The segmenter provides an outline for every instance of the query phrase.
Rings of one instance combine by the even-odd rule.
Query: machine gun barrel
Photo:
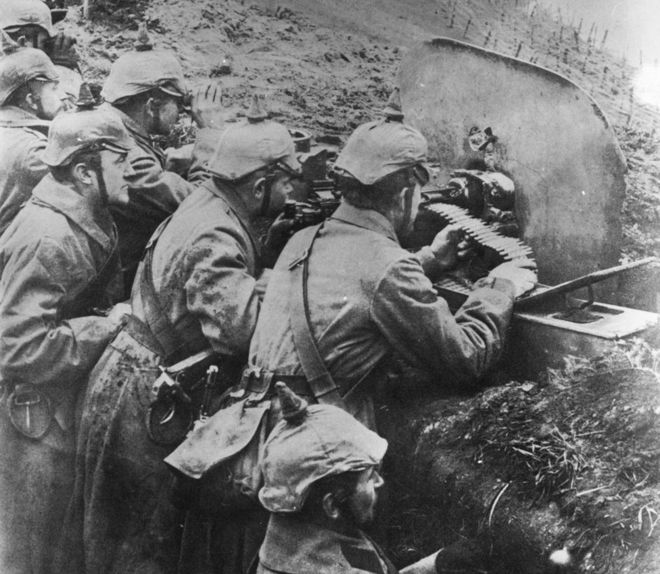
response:
[[[427,188],[422,191],[422,205],[426,206],[436,203],[446,203],[454,201],[457,188],[453,186],[443,186],[445,187]]]
[[[640,260],[596,271],[562,283],[551,287],[541,286],[537,287],[531,294],[516,301],[516,306],[526,306],[546,300],[552,296],[571,292],[583,287],[587,287],[615,276],[627,271],[654,263],[660,263],[660,259],[653,257],[649,257]]]

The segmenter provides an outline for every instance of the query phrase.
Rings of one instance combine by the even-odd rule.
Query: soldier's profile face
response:
[[[128,190],[128,186],[125,177],[131,171],[130,164],[125,153],[118,153],[114,151],[104,150],[100,152],[102,172],[109,204],[116,205],[127,205],[129,201]]]
[[[164,135],[168,135],[178,120],[180,107],[180,99],[173,96],[166,96],[161,100],[160,100],[155,110],[151,132],[155,134]]]
[[[288,174],[282,171],[278,171],[275,176],[271,184],[269,211],[271,216],[279,214],[284,209],[284,205],[286,201],[293,192],[294,188],[293,180],[290,174]]]
[[[373,520],[378,497],[377,491],[384,483],[377,467],[372,467],[365,470],[361,473],[355,490],[348,501],[351,512],[358,525],[363,525],[367,524]]]
[[[17,27],[7,30],[8,35],[15,41],[18,41],[21,37],[25,38],[25,42],[26,46],[38,49],[45,51],[47,43],[50,37],[47,31],[43,27],[36,25],[30,24],[23,26]]]
[[[34,102],[37,108],[35,113],[39,118],[47,120],[52,120],[63,107],[59,86],[59,82],[55,81],[41,81],[33,83],[32,92]]]

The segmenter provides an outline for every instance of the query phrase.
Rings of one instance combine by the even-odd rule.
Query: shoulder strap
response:
[[[143,272],[139,280],[140,295],[144,305],[145,313],[145,322],[156,340],[163,349],[165,360],[172,358],[180,351],[186,349],[186,342],[179,335],[166,312],[162,308],[153,282],[152,261],[155,244],[165,228],[171,216],[160,224],[147,244],[143,257]]]
[[[300,232],[303,237],[303,252],[290,263],[289,268],[291,272],[291,280],[290,317],[294,343],[300,359],[302,370],[316,400],[325,404],[332,404],[346,410],[346,406],[337,386],[327,369],[320,354],[310,327],[307,293],[308,258],[313,244],[323,224],[321,224],[306,229]]]

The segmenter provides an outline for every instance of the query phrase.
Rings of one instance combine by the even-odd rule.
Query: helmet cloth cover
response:
[[[98,109],[60,113],[51,123],[48,140],[43,159],[46,164],[53,167],[67,165],[77,152],[87,149],[103,149],[120,153],[127,153],[132,144],[131,138],[120,119],[114,114],[107,110]]]
[[[43,0],[2,0],[0,3],[0,28],[10,31],[24,26],[35,25],[40,27],[48,33],[49,37],[53,35],[53,30],[52,19],[50,10]]]
[[[386,176],[402,169],[419,165],[428,173],[429,171],[425,164],[427,157],[427,141],[421,133],[412,127],[402,123],[383,120],[379,120],[360,125],[350,136],[345,146],[340,153],[335,164],[335,169],[340,172],[344,171],[364,185],[372,185]]]
[[[15,51],[4,56],[0,57],[0,105],[3,105],[14,92],[31,80],[38,79],[46,81],[57,81],[59,77],[57,70],[48,56],[40,50],[27,47],[20,47]]]
[[[368,429],[347,412],[335,406],[315,404],[307,407],[307,414],[300,424],[295,425],[283,420],[276,425],[265,444],[262,462],[264,485],[258,495],[263,506],[270,511],[284,513],[301,511],[312,484],[322,478],[347,472],[364,470],[380,464],[388,446],[387,441],[374,432]]]
[[[181,65],[174,55],[168,52],[157,50],[148,50],[144,51],[132,51],[122,55],[112,66],[101,93],[106,101],[114,103],[124,98],[137,95],[156,88],[170,95],[177,97],[184,97],[187,91]]]
[[[295,144],[288,130],[281,124],[271,121],[260,121],[258,122],[244,122],[229,126],[221,135],[214,153],[208,164],[208,170],[214,175],[225,180],[236,181],[255,171],[276,163],[280,164],[292,173],[299,174],[301,170],[295,151]]]

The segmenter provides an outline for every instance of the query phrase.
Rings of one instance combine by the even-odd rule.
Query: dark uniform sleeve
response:
[[[127,178],[132,209],[136,209],[159,220],[163,219],[172,213],[183,199],[189,195],[192,190],[192,185],[180,176],[173,172],[163,170],[162,166],[157,157],[151,155],[136,145],[129,153],[129,160],[135,174]]]
[[[209,178],[212,175],[207,171],[210,158],[212,158],[223,130],[215,128],[203,128],[198,131],[192,154],[192,160],[188,175],[189,181],[199,183]]]
[[[108,318],[92,316],[62,320],[59,315],[65,300],[70,300],[85,287],[89,278],[85,276],[83,255],[73,241],[60,244],[50,239],[44,239],[33,249],[12,255],[11,267],[4,268],[2,297],[0,303],[0,348],[2,379],[8,382],[30,382],[38,384],[71,380],[79,380],[91,370],[116,330],[115,326]]]
[[[199,237],[188,253],[188,263],[193,270],[185,284],[188,310],[199,320],[204,335],[216,352],[232,356],[247,354],[259,312],[260,300],[256,279],[250,274],[245,254],[247,249],[238,237],[219,230],[213,230]]]
[[[414,364],[424,365],[437,373],[449,372],[460,380],[476,378],[492,365],[501,353],[504,335],[512,314],[513,296],[507,291],[488,288],[474,290],[454,317],[445,300],[437,296],[418,261],[411,256],[394,262],[387,270],[377,286],[371,304],[370,312],[372,319],[389,342],[404,358]]]

